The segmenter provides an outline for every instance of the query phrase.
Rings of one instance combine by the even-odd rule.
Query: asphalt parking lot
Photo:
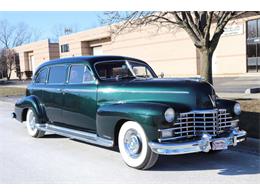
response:
[[[38,139],[32,138],[27,135],[25,125],[18,122],[10,117],[13,107],[13,103],[0,101],[0,183],[140,183],[240,183],[260,183],[260,156],[258,155],[240,151],[229,150],[213,155],[203,153],[187,155],[173,156],[161,156],[158,162],[154,168],[148,171],[140,171],[127,167],[122,160],[120,154],[117,150],[111,150],[80,142],[59,136],[55,135],[48,135],[43,138]]]

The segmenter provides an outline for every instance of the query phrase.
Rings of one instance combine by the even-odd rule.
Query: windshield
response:
[[[95,67],[98,75],[100,79],[105,80],[117,80],[121,79],[142,78],[152,78],[156,77],[156,76],[152,69],[146,64],[134,61],[122,60],[118,61],[114,61],[102,62],[96,64]]]

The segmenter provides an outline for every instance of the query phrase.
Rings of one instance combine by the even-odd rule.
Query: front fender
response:
[[[238,104],[238,102],[232,100],[222,99],[220,99],[220,98],[216,100],[216,107],[219,109],[225,109],[228,111],[226,112],[232,113],[230,114],[234,117],[237,117],[237,115],[235,115],[234,110],[234,106],[237,102]]]
[[[21,122],[25,120],[24,116],[24,111],[28,109],[29,108],[31,108],[34,112],[36,116],[36,122],[39,123],[44,123],[48,120],[47,119],[44,107],[41,104],[39,100],[36,96],[32,95],[28,96],[26,96],[18,100],[15,105],[15,113],[17,117],[17,120],[21,121]]]
[[[101,106],[99,108],[97,111],[97,132],[99,136],[110,139],[114,140],[116,136],[117,126],[120,121],[129,121],[129,120],[138,122],[143,127],[148,138],[148,140],[154,140],[158,138],[158,128],[168,125],[164,118],[164,113],[167,108],[169,108],[169,105],[161,103],[141,102],[133,102],[129,103],[125,103],[109,104]]]

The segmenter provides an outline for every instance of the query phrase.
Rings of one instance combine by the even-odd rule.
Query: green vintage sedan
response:
[[[217,97],[213,88],[209,83],[201,79],[178,79],[174,78],[168,79],[159,78],[146,62],[133,58],[118,56],[90,56],[88,57],[76,57],[53,60],[40,65],[36,71],[32,83],[27,87],[26,96],[16,102],[13,117],[26,124],[29,135],[36,138],[42,137],[46,132],[50,132],[89,143],[107,147],[118,146],[123,159],[128,166],[138,169],[150,169],[156,162],[159,155],[174,155],[201,152],[214,152],[226,149],[230,146],[236,146],[238,142],[244,141],[246,137],[246,132],[238,129],[238,118],[241,111],[239,103]]]

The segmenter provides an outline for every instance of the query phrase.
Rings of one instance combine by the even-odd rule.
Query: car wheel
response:
[[[149,147],[146,135],[141,125],[136,122],[132,121],[126,121],[122,126],[119,132],[118,140],[119,148],[120,152],[125,163],[129,166],[138,169],[143,169],[143,170],[151,168],[157,162],[158,158],[159,155],[153,152]]]
[[[27,130],[30,136],[37,138],[43,137],[45,133],[45,132],[36,128],[36,118],[35,114],[32,109],[28,109],[26,117],[26,124]]]

